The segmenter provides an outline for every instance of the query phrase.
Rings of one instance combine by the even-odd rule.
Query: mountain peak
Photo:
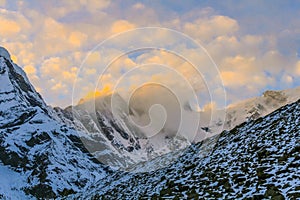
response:
[[[11,61],[11,58],[10,54],[6,48],[5,50],[5,48],[0,46],[0,56],[3,57],[8,60]]]
[[[3,168],[7,166],[13,171],[15,171],[15,177],[20,177],[20,185],[16,186],[19,189],[6,189],[15,193],[19,191],[23,194],[26,189],[26,194],[31,195],[37,198],[54,198],[65,193],[73,193],[76,191],[81,191],[90,181],[97,180],[105,176],[107,169],[92,156],[85,148],[80,139],[81,132],[76,131],[73,127],[63,124],[59,118],[52,109],[46,105],[42,98],[33,87],[21,67],[11,61],[9,54],[4,48],[1,48],[0,57],[0,162],[0,177],[9,170],[3,172]],[[0,185],[0,199],[14,199],[16,195],[9,192],[1,190],[3,185]],[[19,173],[24,170],[26,173]]]

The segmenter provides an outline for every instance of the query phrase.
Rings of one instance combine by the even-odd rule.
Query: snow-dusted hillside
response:
[[[115,173],[113,182],[103,181],[97,183],[90,189],[79,195],[82,199],[93,197],[93,199],[108,199],[112,198],[123,199],[300,199],[300,104],[300,99],[299,101],[283,107],[265,117],[244,123],[230,131],[224,131],[221,135],[210,138],[200,143],[190,146],[180,158],[171,165],[159,170],[153,172],[143,173]]]
[[[79,135],[84,133],[79,133],[74,129],[62,124],[59,118],[53,110],[46,105],[41,97],[35,90],[28,80],[23,70],[11,61],[8,53],[1,48],[0,57],[0,159],[0,198],[13,199],[17,198],[17,195],[31,195],[42,198],[47,198],[61,196],[80,191],[91,184],[95,181],[107,176],[109,170],[90,155],[81,142]],[[11,180],[7,177],[11,173]]]
[[[295,88],[281,91],[268,91],[264,92],[262,96],[250,99],[230,105],[227,110],[227,118],[224,129],[229,130],[242,123],[246,121],[252,120],[264,116],[285,105],[297,101],[300,97],[300,87]]]

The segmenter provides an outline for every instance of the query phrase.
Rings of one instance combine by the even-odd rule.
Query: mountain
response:
[[[70,106],[65,109],[57,108],[53,108],[65,123],[77,128],[78,130],[86,132],[93,141],[82,138],[84,143],[87,148],[97,159],[111,167],[127,171],[129,170],[139,163],[148,161],[173,151],[183,149],[190,145],[190,142],[185,138],[178,135],[170,137],[166,132],[161,132],[151,137],[146,137],[146,133],[131,120],[130,117],[137,117],[139,111],[129,106],[123,98],[117,93],[99,97],[89,101],[81,100],[79,104],[75,106]]]
[[[152,163],[151,170],[155,170],[154,166],[159,168],[163,165],[168,165],[172,160],[177,158],[177,154],[171,159],[159,159],[160,156],[175,151],[182,150],[190,145],[190,141],[186,137],[180,137],[180,133],[173,137],[168,135],[169,131],[161,132],[152,137],[146,137],[147,133],[133,122],[130,118],[141,118],[139,113],[144,112],[132,105],[127,104],[125,100],[118,93],[114,93],[88,100],[82,99],[78,105],[74,106],[70,106],[65,109],[58,108],[54,108],[63,121],[71,126],[75,126],[79,130],[89,134],[93,141],[83,139],[85,145],[90,152],[100,161],[114,168],[129,171],[136,168],[141,164],[151,160]],[[230,105],[224,110],[203,111],[197,112],[190,110],[191,116],[201,115],[200,125],[195,138],[192,142],[196,143],[203,140],[203,135],[212,136],[220,133],[224,130],[230,130],[236,126],[246,121],[250,121],[262,117],[287,104],[296,101],[300,96],[300,87],[281,91],[265,91],[262,96],[250,99]],[[214,121],[210,121],[212,114],[216,116]],[[221,117],[226,114],[225,122]]]
[[[279,91],[268,90],[263,93],[262,96],[248,99],[234,104],[229,105],[226,109],[226,117],[223,129],[225,130],[229,130],[242,123],[246,121],[254,120],[264,116],[285,105],[292,103],[296,101],[300,98],[300,87],[296,87],[296,88]],[[211,128],[215,130],[219,123],[216,123],[222,119],[217,119],[214,123],[213,121]],[[221,111],[217,111],[217,115]]]
[[[1,84],[0,89],[0,173],[1,177],[0,190],[0,198],[9,199],[14,199],[20,196],[20,199],[33,197],[42,198],[52,198],[78,192],[87,187],[95,181],[105,177],[111,172],[108,168],[100,163],[87,151],[81,141],[80,137],[83,133],[65,125],[51,108],[46,105],[42,98],[35,90],[21,68],[12,62],[9,54],[4,48],[0,48],[0,80]]]
[[[62,109],[49,107],[30,83],[24,71],[11,60],[9,53],[4,48],[0,47],[0,192],[0,199],[47,199],[52,198],[65,199],[138,199],[142,198],[217,199],[300,199],[300,163],[299,159],[300,147],[299,123],[300,113],[299,88],[282,91],[267,91],[260,97],[250,99],[228,107],[224,129],[221,133],[213,131],[220,128],[220,118],[210,124],[204,122],[198,131],[204,131],[213,136],[202,141],[191,144],[183,138],[161,134],[162,137],[147,138],[141,129],[128,121],[128,116],[136,115],[141,112],[132,107],[127,111],[128,105],[120,95],[114,93],[117,103],[111,106],[112,95],[102,97],[93,102],[82,101],[77,105]],[[160,145],[166,148],[159,148]]]
[[[146,121],[142,113],[146,113],[149,106],[145,106],[146,110],[130,105],[117,93],[102,96],[87,100],[82,99],[78,105],[74,106],[70,106],[65,109],[58,108],[54,108],[57,113],[66,124],[76,127],[79,131],[86,132],[93,141],[83,138],[84,143],[88,150],[100,161],[114,168],[129,171],[143,163],[151,160],[151,162],[158,161],[150,167],[154,171],[154,166],[158,167],[168,165],[171,160],[160,160],[159,157],[175,150],[182,150],[190,145],[191,142],[197,143],[203,140],[203,136],[212,136],[218,134],[223,130],[229,130],[246,121],[254,120],[258,118],[266,115],[286,104],[296,101],[300,94],[300,87],[297,88],[281,91],[266,91],[262,96],[246,100],[229,106],[224,110],[213,110],[213,114],[216,116],[214,121],[210,121],[212,113],[204,111],[196,112],[191,110],[185,111],[185,116],[191,118],[199,116],[200,120],[200,126],[197,131],[195,139],[191,141],[179,133],[174,136],[170,136],[169,131],[164,126],[160,132],[152,137],[147,137],[147,130],[139,128],[132,119],[139,119],[139,121]],[[226,114],[225,121],[221,118]],[[143,125],[149,122],[142,122]],[[152,92],[155,88],[150,89]],[[142,168],[146,170],[150,169]]]
[[[188,147],[180,157],[172,164],[161,169],[150,172],[120,172],[113,175],[113,181],[101,181],[93,185],[93,187],[80,194],[81,198],[106,199],[116,198],[119,199],[150,199],[300,199],[300,100],[285,106],[266,116],[247,122],[241,124],[230,131],[224,131],[219,135],[210,138],[206,140]],[[167,160],[169,155],[165,155]]]

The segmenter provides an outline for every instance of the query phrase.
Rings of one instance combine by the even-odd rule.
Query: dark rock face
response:
[[[299,198],[300,166],[300,101],[294,103],[281,108],[268,116],[246,123],[244,123],[230,131],[225,131],[218,137],[208,139],[217,141],[211,153],[202,157],[202,152],[209,142],[204,142],[196,144],[187,149],[183,156],[175,163],[163,169],[151,173],[119,174],[115,175],[115,181],[111,182],[99,182],[96,188],[103,188],[99,191],[91,189],[87,195],[93,196],[97,199],[118,197],[119,198],[130,198],[135,199],[146,198],[163,199],[161,198],[184,199],[265,199],[295,199]]]
[[[263,93],[264,98],[265,97],[270,101],[274,100],[278,102],[279,103],[283,103],[287,101],[287,97],[279,91],[275,91],[269,90]]]
[[[27,94],[25,97],[32,107],[36,107],[37,106],[42,107],[42,106],[44,102],[37,99],[32,95],[33,93],[37,95],[41,100],[43,98],[35,91],[33,91],[33,89],[30,84],[31,83],[26,82],[23,76],[22,75],[17,73],[14,68],[11,62],[7,60],[5,62],[9,70],[9,76],[10,80],[16,84],[16,90],[21,89],[22,91],[23,92]],[[48,112],[46,110],[46,109],[44,111]]]

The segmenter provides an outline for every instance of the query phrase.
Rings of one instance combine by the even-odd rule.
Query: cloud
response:
[[[213,16],[207,19],[203,18],[198,19],[193,22],[189,22],[185,23],[183,28],[184,32],[191,36],[200,40],[201,41],[206,41],[218,36],[227,35],[231,35],[235,33],[239,28],[237,21],[233,19],[226,16],[222,16],[220,15],[218,16]]]
[[[18,39],[18,38],[22,39],[22,35],[23,36],[27,33],[31,26],[29,22],[24,16],[19,13],[13,11],[9,11],[4,9],[0,9],[0,22],[1,26],[0,33],[1,40],[7,41],[9,39]]]
[[[264,71],[255,57],[246,57],[239,55],[236,56],[225,58],[221,64],[219,65],[221,69],[221,77],[223,81],[226,88],[232,92],[236,95],[228,95],[229,102],[240,100],[246,98],[253,97],[251,95],[259,93],[262,88],[266,88],[266,86],[274,84],[274,78],[266,75]]]
[[[16,40],[17,41],[11,41],[3,42],[2,44],[11,53],[13,60],[16,63],[21,66],[32,65],[38,64],[34,62],[37,61],[37,56],[33,48],[33,44],[30,42],[24,42]]]
[[[62,82],[57,82],[52,79],[52,82],[55,83],[51,88],[51,90],[55,92],[59,92],[61,94],[66,94],[68,92],[67,87],[66,85],[61,83]]]
[[[40,32],[37,36],[35,41],[35,45],[38,45],[40,49],[41,54],[46,55],[55,55],[57,52],[74,51],[74,49],[77,49],[82,46],[82,44],[86,41],[87,37],[83,32],[77,31],[72,30],[72,28],[57,21],[52,18],[46,18],[43,20],[43,24],[41,28]]]
[[[83,103],[83,102],[91,100],[95,100],[95,98],[104,97],[113,93],[112,86],[113,85],[107,84],[106,85],[105,84],[101,90],[95,89],[88,92],[86,94],[84,97],[80,99],[79,103]]]
[[[0,35],[1,46],[5,46],[13,56],[14,61],[24,68],[33,84],[42,92],[51,104],[70,104],[70,102],[60,100],[61,94],[69,95],[80,66],[85,57],[92,48],[112,35],[135,28],[146,26],[158,26],[176,29],[190,36],[203,45],[217,64],[226,87],[230,101],[234,101],[259,94],[266,88],[279,88],[283,85],[294,86],[300,84],[300,61],[296,54],[299,48],[299,24],[296,17],[291,18],[294,11],[285,16],[287,23],[282,23],[283,19],[278,23],[264,23],[274,21],[271,14],[267,13],[262,22],[258,20],[245,20],[247,13],[227,12],[236,5],[227,6],[220,12],[219,7],[213,3],[183,4],[184,8],[180,9],[175,6],[166,6],[162,3],[137,2],[125,3],[110,1],[81,0],[77,3],[65,0],[54,3],[45,1],[33,1],[14,3],[1,0],[0,5],[7,7],[0,10]],[[129,38],[122,38],[106,51],[107,55],[101,55],[97,52],[93,52],[89,57],[86,63],[89,67],[84,69],[85,77],[80,77],[76,80],[81,84],[83,92],[88,92],[94,85],[101,71],[99,64],[117,56],[121,53],[120,49],[125,49],[140,42],[151,45],[155,40],[157,45],[165,44],[176,52],[185,52],[189,57],[194,59],[204,72],[209,71],[207,59],[196,50],[190,49],[188,45],[178,44],[178,38],[174,37],[166,32],[161,31],[143,35],[133,35]],[[102,79],[107,83],[114,83],[117,77],[139,64],[152,63],[158,63],[170,66],[184,76],[196,86],[198,90],[207,92],[202,79],[188,63],[183,61],[177,57],[163,51],[150,51],[134,58],[125,56],[114,62]],[[167,73],[162,75],[154,75],[152,68],[145,68],[143,72],[130,77],[131,88],[135,88],[146,77],[156,81],[163,80],[175,85],[176,79]],[[279,12],[275,19],[280,18],[283,14]],[[46,88],[51,88],[50,93],[42,90]],[[264,31],[259,32],[259,28],[263,25]],[[246,9],[246,4],[241,7]]]
[[[69,43],[73,46],[75,47],[79,47],[86,41],[87,37],[84,33],[78,32],[71,32],[68,38]]]
[[[207,112],[206,113],[210,112],[217,109],[215,108],[217,107],[215,102],[211,102],[209,103],[205,105],[204,104],[203,111],[203,112]]]
[[[85,7],[86,5],[87,10],[92,13],[93,13],[108,7],[110,5],[111,1],[109,0],[100,0],[102,1],[94,0],[80,0],[80,4],[84,5]]]
[[[75,80],[77,71],[77,67],[72,66],[72,64],[69,59],[65,58],[55,57],[51,57],[43,62],[42,66],[40,67],[40,71],[41,77],[46,79],[51,78],[51,79],[56,78],[54,79],[60,80],[66,83],[73,84],[74,79]]]
[[[132,6],[134,9],[144,9],[145,7],[145,5],[141,3],[137,3]]]
[[[30,65],[27,65],[23,67],[23,68],[27,75],[34,74],[36,74],[36,70],[37,72],[36,68]]]
[[[42,90],[40,91],[42,95],[46,99],[50,99],[54,102],[63,106],[71,105],[72,90],[73,84],[76,79],[78,68],[72,64],[70,57],[63,58],[57,57],[52,57],[45,60],[42,64],[38,71],[39,76],[40,78],[37,84]],[[51,88],[49,90],[44,88]],[[60,97],[64,97],[63,99]]]
[[[133,29],[136,27],[134,24],[129,22],[125,20],[117,20],[119,21],[115,21],[112,25],[111,30],[111,32],[114,34],[123,32],[128,30]]]
[[[15,35],[20,32],[21,28],[20,27],[15,21],[3,18],[4,17],[0,17],[1,28],[1,32],[0,33],[1,37],[5,37],[13,35]]]
[[[81,0],[75,3],[71,1],[67,0],[62,0],[58,2],[57,1],[54,5],[53,2],[41,1],[34,1],[22,3],[25,4],[29,8],[35,8],[44,14],[48,16],[51,16],[52,18],[57,19],[63,18],[74,13],[84,10],[89,13],[93,14],[97,12],[99,12],[106,8],[110,5],[110,1],[108,0],[103,0],[99,1],[95,0]]]
[[[300,78],[300,61],[298,61],[295,66],[295,72],[296,76],[299,76]]]
[[[93,51],[95,52],[91,52],[88,56],[87,61],[86,59],[86,64],[87,66],[91,66],[95,67],[101,60],[101,56],[99,52],[97,51]]]

